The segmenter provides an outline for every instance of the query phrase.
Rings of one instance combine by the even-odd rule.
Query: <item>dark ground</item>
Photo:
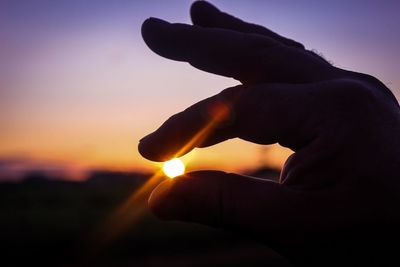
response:
[[[267,247],[235,234],[198,225],[175,222],[164,222],[157,219],[146,209],[138,221],[117,239],[109,242],[94,254],[89,253],[96,244],[89,238],[97,227],[134,191],[146,180],[145,176],[137,174],[126,174],[97,172],[86,182],[71,182],[48,180],[36,173],[27,178],[23,183],[0,183],[0,266],[38,265],[59,266],[220,266],[289,266],[282,258]],[[276,173],[262,169],[258,174],[274,177]]]

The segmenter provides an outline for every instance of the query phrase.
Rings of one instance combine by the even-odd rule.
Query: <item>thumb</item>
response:
[[[286,235],[290,236],[293,229],[302,229],[301,225],[306,223],[308,211],[313,203],[317,203],[304,192],[293,189],[272,181],[216,171],[196,171],[161,183],[152,193],[149,200],[149,205],[152,211],[161,219],[186,221],[244,231],[250,234],[255,233],[259,235],[260,228],[269,240],[282,239]]]

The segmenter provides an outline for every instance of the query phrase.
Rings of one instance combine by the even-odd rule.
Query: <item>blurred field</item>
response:
[[[240,236],[224,231],[193,224],[174,222],[164,222],[157,219],[146,208],[138,221],[118,238],[93,252],[93,248],[98,246],[92,234],[102,235],[101,231],[95,231],[127,197],[146,181],[146,175],[136,174],[100,173],[92,174],[92,178],[85,182],[71,182],[48,180],[35,173],[21,183],[0,183],[0,236],[1,266],[31,265],[68,266],[261,266],[287,266],[284,260],[270,249]],[[138,207],[146,204],[138,202]]]

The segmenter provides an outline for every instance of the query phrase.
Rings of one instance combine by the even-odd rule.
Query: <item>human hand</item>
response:
[[[150,207],[159,218],[196,222],[242,232],[256,237],[296,263],[311,263],[316,256],[331,256],[339,253],[365,253],[364,249],[355,252],[354,247],[388,240],[387,234],[397,237],[400,220],[400,111],[398,102],[388,88],[373,77],[336,68],[319,56],[307,50],[299,43],[283,37],[261,26],[246,23],[220,11],[206,2],[194,2],[191,11],[193,25],[173,24],[157,19],[148,19],[143,23],[142,34],[146,43],[155,53],[170,59],[187,62],[199,69],[239,80],[242,85],[226,89],[220,93],[197,103],[167,120],[158,130],[142,139],[139,145],[140,154],[151,160],[162,161],[185,154],[195,147],[205,147],[236,137],[259,144],[280,143],[296,152],[286,161],[279,183],[220,171],[197,171],[164,182],[155,189],[149,201]],[[193,141],[193,137],[209,125],[210,121],[216,121],[203,138]]]

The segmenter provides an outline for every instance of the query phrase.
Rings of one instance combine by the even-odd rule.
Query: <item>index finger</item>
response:
[[[163,161],[185,154],[194,148],[208,146],[236,137],[259,144],[271,144],[279,142],[295,150],[305,146],[316,137],[314,124],[319,114],[311,109],[314,100],[309,92],[317,88],[312,85],[287,85],[263,84],[255,86],[238,86],[229,88],[214,96],[201,101],[168,119],[159,129],[142,139],[139,145],[139,152],[146,158],[157,161]]]

